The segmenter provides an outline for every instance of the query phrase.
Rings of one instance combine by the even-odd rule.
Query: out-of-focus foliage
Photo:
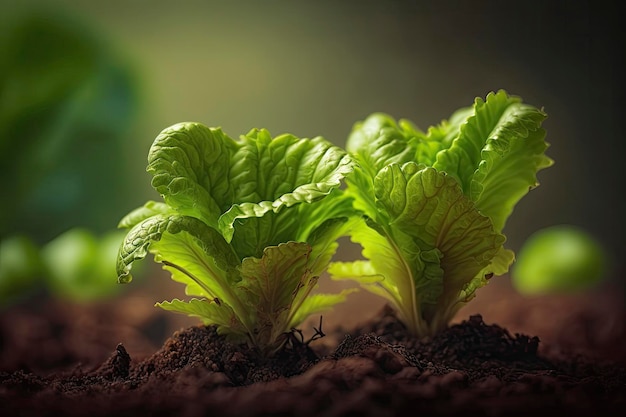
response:
[[[40,247],[27,235],[16,235],[0,241],[0,309],[37,294],[44,294],[59,299],[75,302],[89,302],[114,296],[119,293],[122,287],[115,282],[115,263],[119,246],[123,240],[125,233],[117,230],[110,231],[98,236],[85,228],[72,228]]]
[[[0,181],[3,198],[0,203],[0,308],[36,293],[77,301],[90,301],[115,294],[119,289],[115,284],[115,254],[122,237],[113,227],[121,214],[141,195],[126,162],[138,146],[129,140],[137,114],[139,100],[138,83],[132,65],[90,23],[41,6],[36,9],[22,8],[0,18]]]
[[[17,235],[0,241],[0,307],[4,307],[12,302],[31,295],[41,284],[40,280],[43,274],[43,268],[39,253],[39,248],[33,243],[31,239],[23,235]]]
[[[0,238],[18,234],[28,235],[41,244],[77,225],[91,228],[100,233],[110,229],[130,203],[124,198],[136,192],[128,180],[125,158],[132,146],[128,139],[131,123],[135,116],[138,99],[133,72],[128,64],[86,23],[47,10],[43,12],[22,11],[9,19],[6,15],[0,26],[0,180],[3,188],[0,215]]]
[[[534,295],[556,293],[565,293],[586,290],[600,283],[605,277],[607,270],[607,256],[601,244],[592,236],[582,228],[570,225],[559,225],[542,229],[532,234],[519,251],[517,261],[512,268],[511,275],[512,281],[515,287],[521,294]]]
[[[90,301],[114,295],[119,292],[121,288],[115,281],[115,263],[119,246],[123,240],[125,234],[117,230],[110,231],[98,237],[88,230],[80,228],[75,228],[64,233],[47,244],[42,248],[41,255],[45,271],[44,277],[51,294],[57,297],[79,301]]]

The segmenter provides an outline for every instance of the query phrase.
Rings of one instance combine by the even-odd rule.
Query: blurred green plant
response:
[[[24,235],[17,235],[0,241],[0,308],[4,307],[13,302],[21,299],[34,293],[37,288],[41,287],[41,279],[43,272],[43,267],[39,253],[39,249],[35,243],[28,237]]]
[[[126,158],[134,145],[128,139],[131,123],[135,119],[138,100],[136,78],[128,63],[109,47],[101,36],[78,19],[71,19],[59,12],[37,10],[17,13],[10,18],[5,15],[0,28],[0,177],[2,181],[4,202],[0,214],[0,237],[23,233],[41,244],[78,224],[102,232],[107,231],[137,194],[135,186],[128,181]]]
[[[88,22],[68,16],[62,11],[38,5],[36,9],[0,9],[0,178],[3,188],[3,201],[0,210],[0,307],[34,293],[44,293],[77,301],[90,301],[115,294],[118,289],[114,282],[115,254],[123,236],[110,228],[133,201],[143,201],[142,186],[131,179],[139,177],[126,160],[139,151],[141,144],[129,140],[133,123],[138,115],[139,99],[138,79],[129,62]]]
[[[586,231],[580,227],[569,225],[558,225],[541,229],[530,236],[519,251],[516,263],[512,266],[511,275],[512,283],[519,292],[526,295],[533,295],[557,293],[566,293],[586,290],[602,282],[607,271],[607,255],[599,242]]]
[[[60,299],[76,302],[90,302],[117,295],[122,287],[115,282],[116,273],[115,266],[118,249],[126,233],[116,230],[110,231],[98,236],[85,228],[73,228],[63,233],[46,244],[40,247],[27,235],[15,235],[0,242],[0,309],[39,293]]]

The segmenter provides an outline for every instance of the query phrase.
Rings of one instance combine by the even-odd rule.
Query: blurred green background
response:
[[[145,169],[148,148],[160,130],[180,121],[197,121],[220,127],[234,138],[254,127],[265,127],[274,135],[287,132],[304,137],[322,136],[342,146],[353,123],[376,111],[411,120],[424,129],[493,90],[504,89],[547,111],[548,154],[557,164],[538,175],[541,185],[521,200],[505,229],[509,247],[516,251],[533,231],[556,224],[579,224],[599,240],[623,272],[625,222],[623,141],[620,60],[621,53],[617,9],[603,8],[589,1],[231,1],[150,1],[146,0],[70,1],[0,1],[0,179],[3,189],[0,206],[0,238],[24,233],[41,246],[76,226],[101,235],[115,228],[122,215],[156,196]]]

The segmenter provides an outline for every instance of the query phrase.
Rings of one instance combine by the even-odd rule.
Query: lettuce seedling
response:
[[[420,337],[433,335],[445,328],[458,310],[475,296],[475,291],[486,284],[492,276],[505,274],[514,259],[513,252],[504,248],[505,237],[502,230],[516,203],[532,188],[538,185],[536,172],[554,163],[546,155],[545,131],[540,127],[546,116],[544,112],[502,91],[488,94],[485,100],[477,98],[473,106],[458,110],[450,118],[424,132],[407,120],[396,121],[386,114],[377,113],[356,124],[347,141],[347,149],[359,165],[347,181],[347,193],[354,198],[354,207],[363,213],[363,220],[350,231],[351,239],[362,246],[365,259],[347,263],[333,263],[329,270],[335,279],[356,279],[365,288],[388,299],[410,331]]]
[[[185,292],[191,298],[185,301],[177,299],[156,304],[163,309],[199,317],[205,324],[216,325],[219,333],[228,335],[233,341],[247,341],[265,354],[271,354],[284,344],[287,333],[311,314],[322,311],[344,300],[348,291],[336,294],[311,294],[321,273],[325,271],[338,246],[337,240],[345,231],[353,212],[351,202],[339,188],[345,176],[353,170],[353,163],[346,151],[322,138],[301,139],[287,133],[273,138],[268,131],[255,129],[237,140],[230,139],[220,128],[210,128],[198,123],[180,123],[166,129],[156,138],[149,152],[147,171],[152,174],[152,185],[163,198],[164,202],[151,201],[121,219],[120,226],[129,230],[119,252],[117,265],[118,281],[122,284],[131,280],[130,270],[133,263],[151,253],[171,275],[172,279],[185,285]]]

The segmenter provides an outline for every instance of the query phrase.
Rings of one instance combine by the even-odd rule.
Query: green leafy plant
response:
[[[485,100],[477,98],[473,106],[458,110],[448,119],[424,132],[407,120],[396,121],[386,114],[377,113],[356,124],[347,141],[347,149],[359,165],[347,181],[347,193],[354,198],[354,207],[363,213],[363,218],[350,232],[351,239],[362,246],[364,259],[345,263],[333,263],[328,269],[335,279],[355,279],[366,289],[388,299],[410,331],[419,336],[430,336],[444,329],[460,307],[472,299],[477,289],[485,285],[492,276],[505,274],[514,259],[513,252],[504,248],[505,237],[502,230],[516,203],[532,188],[538,185],[536,172],[554,163],[546,155],[545,131],[540,127],[546,116],[544,112],[503,91],[488,94]]]
[[[532,234],[524,244],[519,251],[517,259],[511,270],[512,283],[519,292],[526,295],[535,295],[555,293],[575,292],[586,289],[598,284],[602,281],[607,270],[607,256],[601,244],[591,235],[581,227],[570,225],[556,225],[539,230]]]
[[[0,238],[16,235],[26,235],[40,245],[47,243],[60,234],[79,225],[99,234],[109,230],[129,200],[143,201],[137,190],[136,173],[127,163],[137,152],[136,141],[128,140],[134,127],[141,103],[137,75],[128,59],[91,24],[79,18],[73,18],[55,7],[42,12],[43,3],[35,7],[14,7],[2,8],[0,27],[0,175],[5,203],[0,211]],[[116,161],[116,169],[111,169],[112,160]]]
[[[16,235],[0,240],[0,308],[5,307],[16,301],[24,298],[33,293],[38,286],[44,270],[37,245],[31,239],[24,235]]]
[[[119,295],[120,288],[115,282],[115,262],[119,246],[125,236],[124,231],[114,230],[98,235],[86,228],[75,227],[62,233],[43,245],[37,245],[32,237],[23,234],[11,236],[0,241],[0,308],[25,300],[35,294],[42,293],[59,300],[81,303],[94,302]]]
[[[100,300],[121,291],[114,281],[117,249],[123,236],[120,231],[109,229],[123,207],[131,199],[144,200],[138,192],[134,172],[125,162],[136,152],[136,142],[127,140],[135,123],[141,103],[137,74],[124,54],[89,23],[68,14],[58,8],[39,5],[0,7],[0,175],[3,186],[3,203],[0,212],[0,308],[43,294],[66,301],[86,302]],[[111,169],[111,161],[115,161],[115,169]]]
[[[222,130],[197,123],[180,123],[164,130],[155,140],[149,152],[147,171],[152,174],[152,185],[165,202],[150,202],[130,213],[119,224],[129,230],[119,252],[117,267],[119,283],[129,282],[132,263],[151,253],[174,280],[184,284],[188,300],[175,299],[156,304],[164,309],[199,317],[204,323],[216,325],[219,332],[237,341],[246,340],[266,354],[271,354],[283,345],[290,330],[311,314],[324,310],[345,299],[348,291],[336,294],[313,294],[320,274],[325,271],[337,248],[337,238],[345,233],[353,213],[351,202],[339,188],[344,178],[354,167],[346,151],[321,138],[301,139],[287,133],[273,138],[268,131],[255,129],[237,140],[228,137]]]

